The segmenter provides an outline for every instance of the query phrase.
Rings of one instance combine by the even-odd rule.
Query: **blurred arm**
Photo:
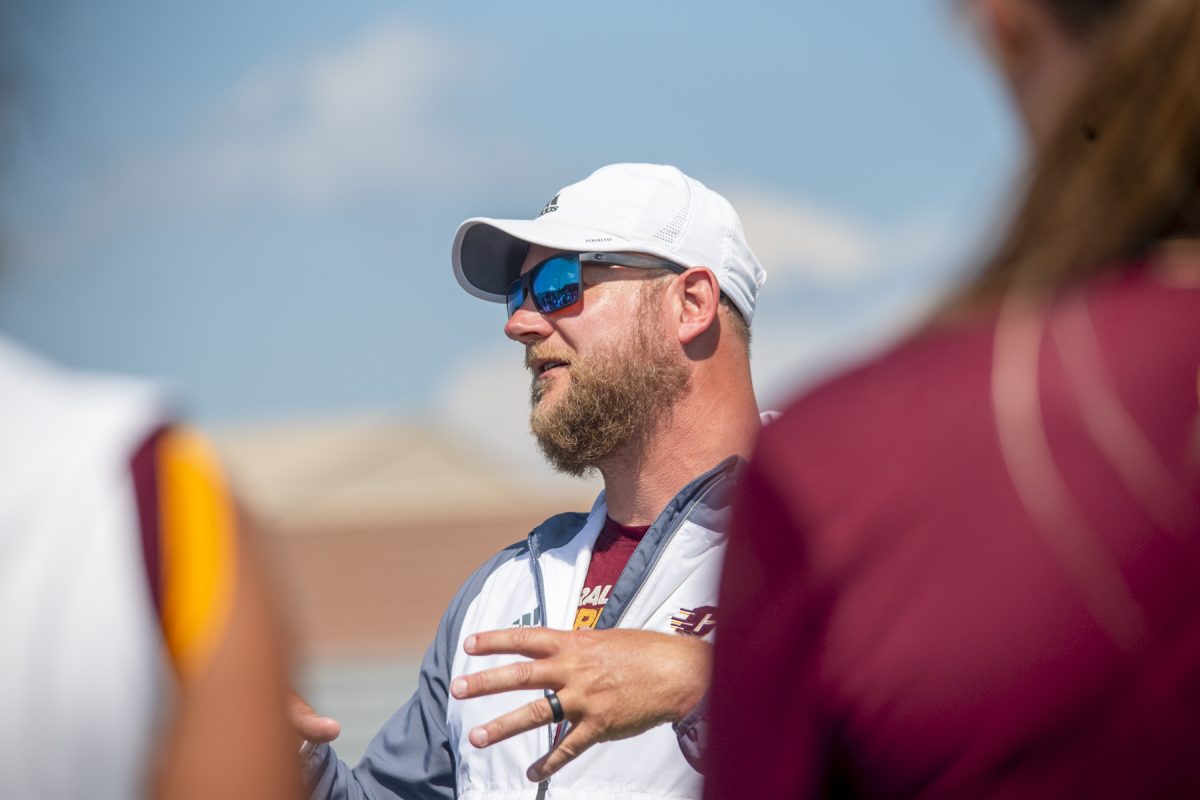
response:
[[[705,776],[705,800],[748,797],[817,797],[826,770],[827,742],[820,705],[823,692],[817,682],[822,608],[818,597],[809,591],[802,536],[791,508],[755,459],[746,470],[724,561],[720,593],[722,620],[714,655]]]
[[[298,798],[300,781],[294,741],[285,717],[286,679],[285,647],[246,520],[236,512],[211,449],[203,439],[188,430],[169,428],[157,434],[148,445],[154,480],[156,514],[151,532],[159,542],[158,599],[164,636],[177,679],[178,694],[153,779],[153,795],[164,800],[225,797]]]

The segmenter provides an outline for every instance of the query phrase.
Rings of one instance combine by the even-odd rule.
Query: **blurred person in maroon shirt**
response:
[[[918,333],[882,356],[803,396],[762,433],[745,478],[721,585],[722,627],[716,650],[706,795],[711,798],[838,796],[937,797],[1200,797],[1200,0],[965,0],[1030,132],[1031,166],[1008,230],[978,276]]]

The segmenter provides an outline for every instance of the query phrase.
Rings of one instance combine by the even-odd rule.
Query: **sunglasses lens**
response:
[[[507,308],[508,316],[511,317],[520,306],[524,303],[525,294],[524,282],[520,277],[510,285],[507,294]]]
[[[580,299],[582,291],[580,262],[576,255],[555,256],[540,263],[527,273],[516,280],[509,286],[507,293],[507,309],[509,318],[524,304],[527,290],[532,293],[535,307],[542,313],[549,313],[569,307]]]
[[[580,264],[577,256],[558,256],[543,262],[532,272],[531,283],[535,304],[540,312],[547,313],[563,309],[577,302],[581,297]]]

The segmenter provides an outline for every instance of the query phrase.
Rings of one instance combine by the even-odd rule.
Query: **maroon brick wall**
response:
[[[301,657],[338,653],[398,652],[419,654],[429,643],[444,609],[463,580],[481,563],[504,546],[522,539],[536,523],[560,509],[549,508],[478,520],[387,523],[346,527],[308,527],[264,532],[262,549],[278,585],[278,590]]]

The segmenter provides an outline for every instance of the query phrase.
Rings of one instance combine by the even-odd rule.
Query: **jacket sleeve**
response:
[[[450,741],[447,725],[447,710],[452,667],[464,617],[470,604],[479,594],[487,578],[497,566],[515,555],[524,545],[513,545],[490,559],[461,587],[443,616],[434,640],[424,656],[415,693],[389,720],[369,744],[361,762],[352,769],[338,758],[330,745],[319,745],[305,761],[304,769],[314,800],[453,800],[456,794],[456,773],[457,743]]]

